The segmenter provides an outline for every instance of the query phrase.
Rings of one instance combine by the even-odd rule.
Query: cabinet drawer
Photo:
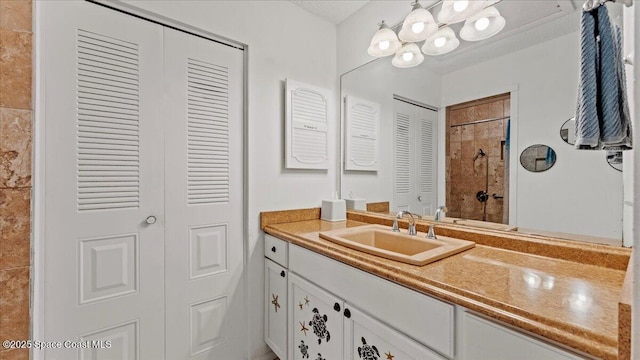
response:
[[[532,337],[513,330],[494,322],[464,311],[462,317],[461,339],[462,345],[462,357],[467,360],[502,359],[536,360],[540,359],[551,360],[576,360],[582,358]]]
[[[455,307],[452,305],[370,274],[295,245],[291,244],[289,270],[320,286],[350,303],[355,304],[362,310],[383,323],[412,338],[418,342],[450,358],[454,358],[454,319]]]
[[[285,267],[288,267],[288,242],[279,239],[265,233],[265,257],[266,257]]]

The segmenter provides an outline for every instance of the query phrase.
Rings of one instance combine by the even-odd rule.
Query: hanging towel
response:
[[[556,155],[554,150],[551,147],[547,147],[546,157],[545,158],[545,162],[547,166],[551,166],[555,163],[556,159]]]
[[[602,5],[596,9],[582,14],[581,29],[581,56],[580,79],[576,117],[576,148],[583,149],[626,150],[632,148],[631,131],[631,125],[626,94],[626,81],[621,42],[622,38],[620,28],[611,24],[606,6]]]
[[[619,98],[617,102],[618,108],[614,111],[618,113],[620,117],[620,122],[618,132],[614,133],[610,139],[602,138],[603,149],[615,151],[626,150],[632,149],[632,123],[628,103],[626,83],[626,75],[624,59],[622,51],[622,32],[619,26],[615,26],[614,31],[614,44],[616,45],[615,52],[616,57],[615,61],[618,92]],[[606,112],[604,122],[607,123]]]
[[[599,145],[600,133],[599,119],[597,111],[597,72],[598,56],[596,36],[596,20],[591,12],[582,12],[581,23],[581,35],[580,40],[581,52],[578,97],[575,121],[576,140],[575,145],[578,148],[595,148]]]

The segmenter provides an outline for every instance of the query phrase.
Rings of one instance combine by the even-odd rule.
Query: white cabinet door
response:
[[[513,359],[524,360],[553,360],[582,359],[580,357],[531,337],[469,313],[465,311],[462,315],[462,329],[459,329],[461,338],[462,350],[462,359],[469,360],[484,360],[488,359],[497,360],[509,360]]]
[[[162,27],[85,1],[44,1],[39,4],[43,11],[44,77],[44,121],[37,126],[45,126],[44,245],[44,340],[48,341],[111,340],[111,349],[74,349],[46,350],[46,359],[164,359],[164,320],[163,141],[162,110],[157,99],[162,99]],[[153,215],[157,221],[150,225],[144,220]]]
[[[289,252],[289,271],[305,278],[348,302],[355,304],[364,312],[374,315],[380,321],[387,324],[403,333],[408,334],[420,343],[450,358],[454,358],[454,329],[455,307],[452,305],[394,283],[296,245],[290,243]]]
[[[296,359],[327,360],[342,359],[343,343],[343,302],[324,290],[292,273],[289,273],[289,294],[288,298],[289,314],[288,318],[289,359]]]
[[[165,152],[166,266],[166,287],[167,359],[236,359],[242,357],[244,350],[244,295],[242,283],[243,252],[242,209],[243,204],[242,175],[242,129],[243,53],[238,49],[171,29],[165,28],[164,46],[166,123]]]
[[[287,296],[287,289],[288,271],[281,266],[270,260],[265,258],[265,342],[281,360],[287,359]]]
[[[349,304],[345,304],[344,317],[345,341],[344,348],[345,360],[358,360],[399,359],[406,360],[444,360],[445,358],[428,349],[382,323],[366,315],[362,312]]]

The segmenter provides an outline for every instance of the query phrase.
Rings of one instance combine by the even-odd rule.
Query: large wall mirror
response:
[[[366,199],[367,203],[390,201],[390,212],[407,209],[425,216],[432,215],[439,205],[446,205],[449,209],[448,217],[458,218],[460,224],[494,224],[496,229],[554,235],[569,238],[604,238],[593,241],[621,245],[623,229],[623,172],[612,171],[600,151],[580,151],[566,145],[558,132],[558,122],[574,116],[578,81],[580,1],[505,1],[496,5],[507,21],[506,29],[495,38],[476,43],[462,43],[456,51],[436,57],[427,56],[420,66],[402,69],[394,67],[390,58],[377,59],[342,75],[341,85],[343,129],[345,122],[344,98],[348,96],[379,106],[376,169],[370,170],[341,170],[341,192],[344,198],[353,197]],[[520,166],[520,154],[531,144],[545,144],[554,149],[558,160],[551,171],[533,173]],[[621,6],[611,6],[610,11],[615,22],[622,24]],[[343,135],[342,144],[349,140]]]

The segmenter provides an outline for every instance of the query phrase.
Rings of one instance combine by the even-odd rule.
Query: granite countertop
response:
[[[414,266],[357,251],[320,238],[318,232],[362,225],[376,221],[355,221],[329,222],[316,219],[297,221],[306,217],[299,218],[292,216],[289,222],[263,224],[265,232],[357,268],[416,290],[459,305],[598,358],[617,359],[619,334],[618,309],[626,273],[626,263],[608,267],[584,264],[579,262],[483,245],[479,240],[474,248],[424,266]],[[627,262],[631,251],[614,249],[614,255],[627,254]]]

